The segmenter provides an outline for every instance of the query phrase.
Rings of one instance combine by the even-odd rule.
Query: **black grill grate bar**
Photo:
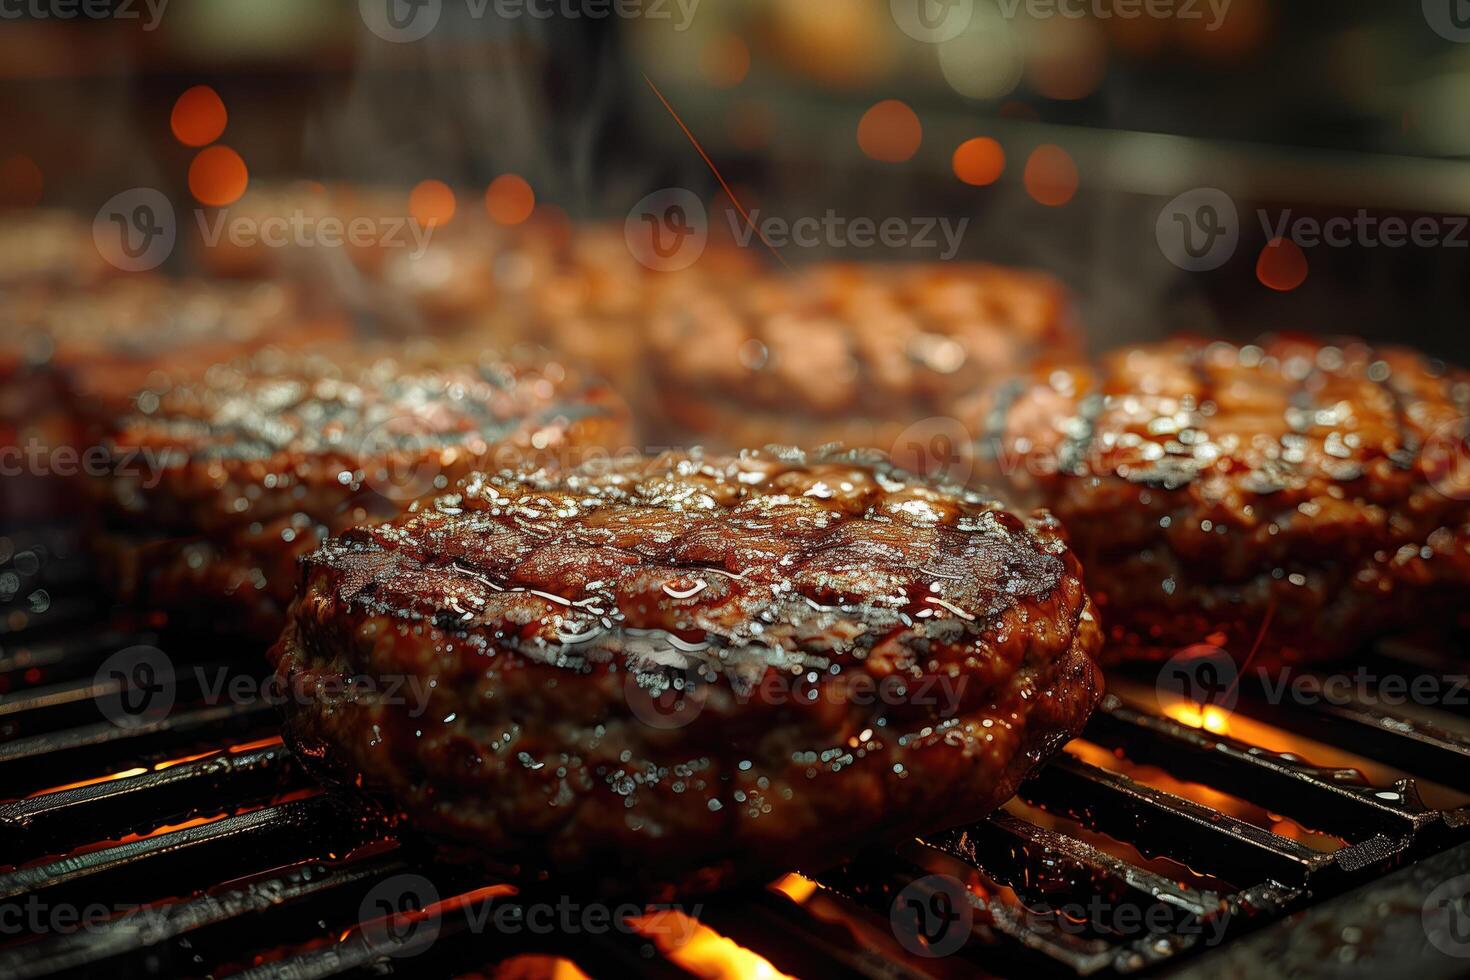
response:
[[[1205,919],[1220,908],[1221,896],[1216,892],[1195,890],[1149,870],[1137,866],[1069,836],[1043,829],[1003,811],[985,821],[924,839],[922,843],[972,867],[1027,898],[1058,904],[1075,896],[1101,896],[1114,905],[1127,901],[1140,906],[1162,903],[1183,914]]]
[[[319,795],[237,815],[0,875],[0,900],[33,895],[51,905],[142,904],[200,889],[200,870],[205,868],[211,881],[222,881],[321,856],[325,852],[344,854],[387,834],[366,812],[330,795]]]
[[[1028,802],[1126,842],[1147,856],[1163,856],[1230,881],[1274,881],[1299,888],[1332,865],[1331,857],[1200,804],[1142,784],[1063,754],[1020,788],[1020,796]]]
[[[1470,791],[1470,740],[1435,725],[1399,714],[1357,704],[1329,704],[1295,705],[1287,709],[1280,709],[1241,697],[1240,710],[1278,727],[1349,751],[1453,788]]]
[[[1106,747],[1120,750],[1134,763],[1157,765],[1180,779],[1202,783],[1289,816],[1306,826],[1357,841],[1382,833],[1394,837],[1415,834],[1442,817],[1424,807],[1410,787],[1400,787],[1390,799],[1383,790],[1363,783],[1356,770],[1323,769],[1269,752],[1236,739],[1184,725],[1172,719],[1135,710],[1110,694],[1094,715],[1084,737]]]
[[[286,747],[280,744],[237,753],[225,751],[209,757],[155,771],[0,804],[0,851],[14,861],[25,861],[85,844],[95,839],[100,827],[119,835],[132,829],[142,831],[201,815],[203,807],[228,810],[267,801],[273,796],[308,785],[308,780]]]
[[[331,912],[356,916],[360,888],[409,868],[395,855],[381,855],[341,867],[329,867],[312,861],[257,881],[169,905],[151,906],[106,922],[82,934],[51,938],[25,948],[0,951],[0,976],[23,978],[75,973],[94,976],[100,964],[127,962],[146,954],[152,973],[181,975],[198,971],[197,951],[207,949],[215,961],[257,953],[260,935],[295,925],[311,928]],[[239,928],[247,915],[251,920],[249,929]],[[192,962],[170,962],[187,956]]]
[[[0,617],[0,637],[33,634],[38,639],[53,632],[70,628],[78,622],[98,618],[99,606],[96,599],[85,595],[59,597],[53,600],[44,612],[22,614],[14,618]]]
[[[974,916],[969,945],[958,953],[984,965],[987,971],[1000,971],[1008,975],[1089,976],[1113,967],[1122,954],[1117,947],[1100,939],[1051,928],[1049,920],[1023,906],[1016,907],[971,896]],[[949,869],[931,860],[915,861],[900,855],[871,855],[814,877],[827,893],[876,915],[882,928],[887,928],[891,909],[905,888],[927,875],[949,873]],[[935,850],[928,857],[951,860]]]
[[[215,749],[231,743],[278,734],[277,716],[272,706],[264,702],[179,710],[160,720],[124,727],[104,721],[67,730],[0,742],[0,783],[9,794],[33,792],[55,784],[59,773],[81,780],[200,751]]]
[[[42,671],[47,678],[53,680],[76,676],[93,669],[107,656],[126,646],[142,644],[156,644],[158,638],[151,634],[140,635],[133,631],[121,629],[89,630],[78,634],[35,643],[11,643],[8,649],[0,650],[0,689],[13,691],[29,685],[24,679],[25,673],[33,669]]]

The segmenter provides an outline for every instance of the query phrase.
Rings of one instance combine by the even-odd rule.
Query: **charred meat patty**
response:
[[[1411,627],[1443,627],[1456,621],[1470,589],[1470,493],[1464,441],[1470,408],[1470,375],[1404,350],[1372,348],[1358,341],[1327,342],[1276,336],[1251,345],[1185,340],[1119,350],[1095,367],[1073,363],[1049,367],[1033,378],[988,393],[961,411],[996,476],[1036,496],[1060,518],[1082,560],[1109,639],[1108,656],[1166,657],[1185,645],[1214,642],[1243,657],[1261,635],[1263,650],[1287,660],[1344,654],[1375,636]]]
[[[354,529],[304,560],[302,591],[272,656],[289,697],[288,735],[304,758],[395,803],[414,826],[512,873],[583,875],[601,888],[659,893],[759,880],[791,865],[820,868],[871,842],[973,821],[1009,798],[1019,780],[1079,731],[1102,691],[1092,657],[1101,641],[1075,560],[1049,515],[1017,516],[976,492],[938,485],[855,455],[812,461],[794,453],[732,457],[668,454],[567,473],[476,474],[392,522]]]
[[[138,392],[135,410],[117,420],[108,443],[114,466],[101,487],[123,594],[151,606],[178,612],[188,610],[259,637],[275,639],[296,580],[295,560],[333,534],[362,521],[384,519],[413,497],[447,487],[456,476],[478,469],[575,462],[591,452],[606,454],[630,444],[628,412],[616,395],[557,363],[435,347],[367,347],[328,347],[309,353],[268,350],[236,362],[213,366],[192,380]]]
[[[830,442],[890,451],[908,427],[943,414],[962,394],[1030,367],[1039,356],[1081,351],[1067,293],[1058,282],[1042,274],[979,264],[829,264],[814,265],[791,273],[772,272],[738,278],[716,289],[688,280],[692,288],[670,291],[649,321],[649,367],[656,380],[660,413],[668,420],[671,436],[725,449],[771,443],[817,446]]]
[[[35,283],[0,293],[0,448],[31,460],[38,455],[49,465],[36,464],[25,479],[7,478],[0,496],[7,517],[70,517],[78,504],[77,459],[96,453],[105,421],[128,409],[135,392],[147,383],[255,352],[270,342],[282,346],[302,346],[348,337],[348,324],[342,316],[308,308],[294,289],[276,284],[225,284],[138,274],[82,287]]]

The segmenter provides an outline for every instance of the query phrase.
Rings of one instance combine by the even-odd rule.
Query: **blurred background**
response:
[[[470,214],[493,223],[623,220],[641,198],[664,187],[686,187],[708,205],[711,236],[731,232],[717,168],[747,211],[769,216],[968,219],[956,255],[1048,270],[1076,291],[1092,347],[1188,329],[1246,337],[1264,330],[1293,329],[1395,338],[1464,362],[1470,349],[1462,324],[1470,282],[1470,234],[1454,216],[1470,212],[1470,21],[1461,27],[1456,0],[1299,2],[1260,0],[663,0],[122,0],[26,0],[0,13],[0,197],[9,208],[63,207],[90,220],[106,200],[133,187],[158,188],[177,208],[233,206],[249,193],[290,183],[379,188],[409,214],[449,223]],[[1171,257],[1169,203],[1200,187],[1222,192],[1236,210],[1234,248],[1193,271]],[[935,259],[933,250],[828,242],[757,251],[760,262],[798,265],[830,257]],[[1277,231],[1334,218],[1356,222],[1337,243],[1295,242]],[[194,273],[198,249],[175,248],[161,271]],[[1393,246],[1393,218],[1424,233]],[[179,220],[180,239],[201,233],[193,220]]]

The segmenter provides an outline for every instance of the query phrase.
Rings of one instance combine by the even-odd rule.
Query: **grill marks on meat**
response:
[[[613,394],[553,361],[540,366],[488,356],[472,357],[433,347],[394,352],[370,347],[361,349],[324,349],[308,355],[269,351],[232,364],[214,366],[195,382],[139,392],[136,411],[116,421],[111,439],[116,459],[162,460],[161,472],[120,472],[109,481],[106,505],[113,527],[149,542],[145,548],[120,547],[123,590],[143,593],[166,609],[190,608],[193,590],[251,608],[250,632],[274,639],[296,579],[294,562],[330,535],[360,522],[384,519],[415,496],[433,492],[476,468],[569,462],[582,453],[618,449],[629,441],[627,409]]]
[[[1166,656],[1183,645],[1215,639],[1243,656],[1270,609],[1275,610],[1267,647],[1286,659],[1344,653],[1372,636],[1409,626],[1449,624],[1470,583],[1470,506],[1446,469],[1459,449],[1470,391],[1470,376],[1401,350],[1375,350],[1356,340],[1334,345],[1282,336],[1253,345],[1180,341],[1119,351],[1096,368],[1071,364],[1047,370],[997,412],[998,394],[978,398],[961,413],[991,435],[986,448],[997,477],[1036,495],[1059,515],[1083,561],[1109,633],[1112,656]]]
[[[305,586],[273,658],[295,697],[288,729],[304,754],[396,801],[417,826],[518,870],[584,873],[610,889],[702,888],[759,877],[799,858],[815,868],[874,838],[965,822],[1001,803],[1028,770],[1079,729],[1100,692],[1090,657],[1099,639],[1075,561],[1046,515],[1021,519],[974,493],[934,486],[871,461],[748,454],[737,459],[682,455],[626,461],[608,470],[471,476],[435,502],[384,525],[352,529],[304,562]],[[375,692],[344,693],[345,678],[415,677],[428,696],[420,711]]]
[[[1032,364],[1042,354],[1080,350],[1066,291],[1046,275],[976,264],[917,265],[825,264],[784,275],[773,273],[737,279],[735,288],[713,289],[695,279],[660,303],[649,321],[650,361],[659,380],[660,407],[681,434],[725,447],[774,443],[814,446],[833,441],[889,449],[903,428],[937,414],[965,392]]]

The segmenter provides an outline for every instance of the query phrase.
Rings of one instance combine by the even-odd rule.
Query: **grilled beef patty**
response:
[[[468,848],[503,871],[584,875],[609,890],[699,890],[768,876],[795,863],[818,869],[870,842],[975,820],[1008,798],[1021,778],[1079,731],[1101,692],[1093,660],[1100,638],[1075,560],[1048,514],[1018,517],[977,493],[937,486],[874,461],[850,457],[812,461],[793,453],[728,458],[670,454],[574,472],[476,475],[391,523],[353,529],[305,560],[302,591],[272,656],[291,701],[287,733],[305,760],[396,802],[415,827]]]
[[[943,414],[965,392],[1028,368],[1041,355],[1081,351],[1066,291],[1047,275],[978,264],[859,265],[834,263],[811,266],[791,274],[770,273],[741,277],[724,288],[673,289],[649,320],[649,359],[662,415],[669,421],[670,436],[725,449],[771,443],[817,446],[830,442],[890,451],[909,426]]]
[[[1404,351],[1281,337],[1246,346],[1186,340],[1117,351],[1095,368],[1074,363],[1045,369],[1035,379],[990,392],[961,411],[997,475],[1054,509],[1082,559],[1115,657],[1165,657],[1186,644],[1216,642],[1243,656],[1265,627],[1264,649],[1286,660],[1346,653],[1376,635],[1413,626],[1444,626],[1456,620],[1470,584],[1470,488],[1463,470],[1470,375]]]
[[[125,596],[165,610],[186,612],[268,639],[276,638],[296,580],[295,559],[354,523],[387,518],[416,495],[433,492],[472,469],[573,462],[586,454],[616,450],[631,444],[626,406],[611,392],[553,361],[542,363],[429,347],[324,348],[310,354],[269,350],[228,365],[215,365],[191,382],[138,392],[135,411],[117,420],[109,442],[115,471],[106,482],[104,508],[114,529],[119,583]]]
[[[350,328],[343,317],[306,308],[297,291],[277,284],[225,284],[138,274],[81,288],[36,284],[6,292],[0,299],[0,445],[7,453],[43,458],[46,470],[4,480],[0,503],[7,518],[72,517],[78,503],[77,460],[96,451],[106,421],[130,408],[134,394],[147,383],[162,384],[170,377],[198,371],[201,365],[246,356],[271,342],[279,346],[302,346],[347,338]]]

